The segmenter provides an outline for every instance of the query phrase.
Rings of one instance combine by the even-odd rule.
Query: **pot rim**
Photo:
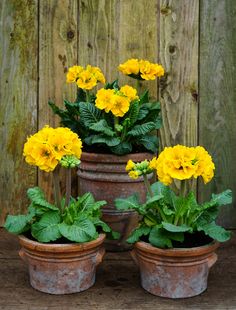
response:
[[[156,154],[151,153],[147,152],[133,153],[123,155],[119,155],[102,153],[96,153],[82,152],[81,159],[83,161],[96,162],[98,161],[103,163],[120,162],[125,163],[130,159],[134,160],[132,161],[136,161],[140,160],[140,157],[150,159],[154,156],[156,156]]]
[[[18,237],[19,239],[20,245],[28,250],[47,252],[62,253],[67,251],[70,252],[81,252],[87,250],[92,249],[101,245],[107,236],[103,233],[100,233],[97,239],[88,242],[82,243],[60,243],[62,244],[54,243],[43,243],[36,241],[30,239],[23,235],[19,235]]]
[[[166,249],[158,248],[153,246],[149,243],[143,241],[139,241],[134,244],[134,247],[141,251],[152,254],[156,255],[172,257],[196,256],[198,256],[206,254],[213,252],[218,248],[220,244],[218,241],[214,240],[213,241],[205,245],[196,247],[186,248],[176,248]]]

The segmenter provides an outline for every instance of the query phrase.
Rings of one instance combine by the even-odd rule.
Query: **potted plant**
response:
[[[231,233],[215,223],[220,206],[232,203],[232,194],[229,189],[219,194],[213,194],[210,201],[202,203],[197,202],[195,195],[192,191],[184,195],[184,183],[191,178],[202,177],[204,182],[208,183],[213,177],[215,167],[211,157],[203,147],[186,147],[178,144],[177,146],[165,148],[158,158],[154,158],[150,161],[146,160],[140,163],[128,162],[127,169],[131,178],[136,178],[143,176],[147,191],[147,198],[144,204],[140,203],[137,193],[126,199],[116,199],[116,207],[120,210],[132,209],[137,211],[141,217],[138,228],[134,229],[127,241],[135,244],[131,255],[140,268],[142,288],[153,294],[162,297],[177,298],[191,297],[202,293],[207,287],[207,281],[209,269],[217,259],[215,252],[220,242],[228,241]],[[159,181],[150,185],[147,176],[151,171],[156,171]],[[178,196],[169,186],[174,179],[180,183],[180,192]]]
[[[141,161],[147,158],[151,159],[153,153],[157,154],[158,146],[158,138],[153,132],[161,127],[160,106],[159,102],[150,102],[148,90],[141,94],[134,88],[128,85],[120,87],[117,80],[106,84],[94,94],[90,91],[99,83],[105,83],[104,75],[99,68],[88,65],[87,67],[75,66],[69,68],[67,75],[67,83],[75,83],[79,87],[76,102],[64,101],[65,109],[58,108],[53,102],[48,102],[51,108],[61,119],[61,124],[78,133],[83,142],[84,148],[78,173],[79,177],[79,192],[83,193],[88,190],[92,192],[96,199],[106,199],[108,205],[103,208],[103,218],[115,230],[121,231],[121,238],[116,245],[110,244],[109,249],[120,250],[127,248],[127,244],[123,243],[131,229],[137,224],[137,215],[132,211],[119,211],[115,209],[113,202],[116,196],[127,197],[135,190],[141,193],[141,199],[144,199],[145,191],[141,180],[131,180],[127,177],[125,169],[126,162],[130,158],[135,161]],[[137,80],[137,86],[144,80],[154,80],[164,74],[162,65],[151,63],[145,60],[130,59],[118,67],[121,72]]]
[[[20,255],[28,264],[31,285],[37,290],[52,294],[64,294],[78,292],[88,289],[94,284],[96,267],[102,260],[104,253],[103,242],[105,238],[104,232],[111,233],[111,229],[102,221],[100,209],[107,201],[95,201],[91,193],[87,193],[76,199],[71,197],[71,169],[78,165],[82,152],[82,143],[78,136],[69,129],[60,127],[55,129],[46,126],[29,138],[24,146],[24,156],[28,164],[37,166],[42,170],[53,173],[55,200],[53,204],[47,201],[43,192],[39,187],[29,188],[27,192],[30,202],[27,214],[15,215],[8,215],[4,227],[10,232],[19,235],[19,241],[21,246]],[[66,197],[61,197],[59,182],[59,171],[60,167],[66,168]]]

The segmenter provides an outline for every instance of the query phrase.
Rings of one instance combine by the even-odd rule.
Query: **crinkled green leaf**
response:
[[[158,149],[158,137],[155,135],[149,135],[142,137],[143,138],[137,140],[138,145],[139,144],[142,144],[145,148],[153,153],[156,153]]]
[[[122,142],[115,146],[111,147],[112,150],[114,154],[120,155],[124,155],[130,153],[132,150],[132,144],[130,142],[124,141],[126,142]]]
[[[211,237],[211,238],[220,242],[224,242],[230,239],[231,235],[231,232],[227,231],[222,227],[217,225],[215,222],[210,222],[212,223],[208,223],[202,226],[200,226],[198,227],[198,231],[202,231],[207,235]]]
[[[167,232],[163,229],[158,226],[156,226],[152,228],[149,236],[149,241],[153,246],[161,248],[171,248],[172,246],[172,242],[170,238],[169,237],[168,232]]]
[[[134,243],[140,240],[141,237],[144,236],[148,235],[150,232],[151,228],[146,226],[142,226],[140,227],[135,229],[131,234],[127,240],[128,243]]]
[[[81,221],[76,224],[70,225],[68,225],[64,223],[59,224],[59,229],[61,234],[66,238],[71,241],[77,242],[80,243],[87,242],[97,238],[98,234],[94,225],[89,219],[88,219]]]
[[[138,208],[139,208],[140,204],[139,199],[139,197],[137,193],[136,193],[126,198],[119,198],[115,199],[115,205],[118,210],[134,210]]]
[[[115,133],[112,129],[113,128],[109,127],[106,121],[107,120],[102,119],[100,120],[99,121],[95,123],[90,126],[90,129],[100,133],[102,133],[108,136],[112,137],[116,134]]]
[[[163,228],[170,232],[191,232],[192,230],[192,228],[187,226],[188,225],[180,225],[178,226],[170,223],[164,222],[162,222],[162,224]]]
[[[34,205],[38,205],[38,206],[46,208],[46,209],[58,211],[58,208],[55,206],[49,203],[45,198],[45,196],[42,190],[38,187],[33,187],[35,188],[29,188],[27,192],[27,195],[29,198],[34,204]]]
[[[30,226],[29,225],[30,222],[33,218],[34,214],[30,213],[32,214],[22,215],[8,215],[5,222],[4,227],[5,229],[14,234],[20,234],[28,230],[29,230]]]
[[[155,129],[155,123],[153,122],[149,122],[139,125],[135,125],[129,132],[128,130],[127,136],[131,136],[133,137],[145,135]]]
[[[80,108],[79,106],[80,116],[81,120],[87,128],[88,128],[98,122],[101,118],[102,112],[93,104],[89,102],[80,102]]]

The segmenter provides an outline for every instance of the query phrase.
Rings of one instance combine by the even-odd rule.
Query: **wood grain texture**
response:
[[[208,149],[213,157],[216,167],[215,176],[209,185],[204,185],[201,181],[199,184],[199,196],[200,200],[204,200],[210,197],[211,192],[219,192],[229,188],[233,189],[234,204],[230,207],[225,207],[219,222],[227,227],[236,227],[236,202],[235,198],[236,194],[236,167],[235,163],[236,143],[236,128],[235,124],[236,110],[236,43],[236,8],[234,0],[222,1],[212,0],[214,1],[201,1],[200,12],[200,99],[199,122],[199,143]]]
[[[197,100],[198,88],[198,44],[199,0],[184,0],[180,1],[164,0],[160,0],[160,60],[166,71],[166,76],[161,80],[160,91],[160,99],[162,111],[163,123],[160,136],[161,140],[161,147],[172,146],[179,144],[183,144],[187,146],[196,146],[198,141],[198,104]],[[194,189],[196,181],[186,183],[186,192],[190,188]],[[174,184],[179,188],[179,184]]]
[[[102,0],[86,0],[88,1],[79,0],[79,24],[78,28],[79,32],[78,57],[78,63],[83,66],[89,64],[100,67],[102,71],[103,71],[107,81],[114,81],[118,76],[117,66],[119,65],[119,12],[120,0],[108,0],[110,1]]]
[[[137,1],[135,0],[124,1],[124,0],[120,2],[120,12],[119,35],[119,63],[123,63],[130,58],[146,59],[152,62],[157,62],[158,50],[158,37],[159,33],[158,31],[159,25],[158,6],[156,0],[148,0],[150,1],[142,0]],[[158,80],[153,81],[144,81],[140,84],[142,85],[141,90],[145,89],[149,89],[152,99],[157,99],[157,88]],[[119,76],[122,83],[127,83],[133,86],[136,86],[136,81],[133,79],[123,75],[120,72]]]
[[[23,146],[27,136],[36,130],[37,124],[37,66],[38,48],[37,44],[38,40],[37,33],[37,0],[4,0],[0,2],[0,110],[0,137],[1,135],[0,146],[1,150],[0,157],[0,190],[1,204],[0,225],[4,224],[4,220],[7,213],[18,213],[24,211],[28,201],[26,197],[26,191],[28,187],[35,185],[36,181],[36,169],[26,164],[23,158]]]
[[[59,118],[53,114],[48,105],[48,99],[53,100],[58,106],[63,106],[63,99],[74,100],[76,96],[76,85],[66,84],[66,76],[67,68],[77,63],[77,0],[60,1],[54,0],[45,0],[39,2],[39,89],[39,105],[38,109],[39,129],[48,124],[53,127],[59,126]],[[53,188],[52,183],[52,178],[51,174],[46,173],[39,171],[38,183],[46,192],[48,197],[52,199]],[[73,183],[74,195],[77,195],[77,177],[74,177]],[[65,185],[65,176],[63,172],[61,175],[61,184],[64,191]]]

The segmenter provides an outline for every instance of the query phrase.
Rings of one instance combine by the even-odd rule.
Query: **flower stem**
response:
[[[89,102],[90,100],[89,92],[90,91],[86,90],[86,102]]]
[[[59,169],[60,168],[56,167],[53,172],[53,176],[54,190],[54,195],[55,203],[58,209],[59,208],[61,211],[61,195],[59,179]]]
[[[150,183],[148,180],[147,175],[143,175],[144,183],[148,193],[149,193],[150,197],[153,197],[154,196],[151,188]]]
[[[141,83],[137,78],[136,83],[137,95],[139,95],[141,86]]]
[[[69,169],[66,169],[66,197],[65,206],[66,208],[69,204],[71,195],[71,168],[67,168]]]
[[[119,133],[116,127],[117,127],[118,124],[119,126],[119,118],[115,116],[114,117],[114,129],[118,136],[119,134]]]

